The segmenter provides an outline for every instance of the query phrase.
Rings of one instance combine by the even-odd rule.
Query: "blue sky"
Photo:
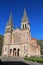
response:
[[[43,0],[0,0],[0,34],[4,35],[6,23],[7,23],[10,15],[10,12],[12,12],[12,16],[13,18],[12,19],[14,24],[14,28],[18,27],[19,29],[20,27],[21,19],[23,15],[24,8],[26,8],[27,12],[27,15],[29,19],[30,23],[31,31],[31,35],[33,38],[42,39],[43,39]]]

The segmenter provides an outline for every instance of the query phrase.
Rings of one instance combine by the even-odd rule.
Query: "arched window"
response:
[[[24,23],[23,25],[23,30],[24,28]]]
[[[25,27],[26,29],[26,25],[25,23]]]

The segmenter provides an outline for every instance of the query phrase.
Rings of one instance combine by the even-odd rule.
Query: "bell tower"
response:
[[[24,12],[21,22],[22,20],[21,25],[21,29],[29,29],[30,31],[30,24],[27,16],[26,9],[25,7]]]
[[[12,20],[12,13],[10,13],[10,15],[9,19],[5,28],[5,33],[10,33],[14,30],[14,26]]]

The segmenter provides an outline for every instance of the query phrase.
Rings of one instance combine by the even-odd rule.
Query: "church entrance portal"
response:
[[[19,49],[14,48],[13,51],[13,56],[16,57],[14,56],[19,56]]]
[[[13,49],[14,50],[10,49],[10,56],[15,56],[13,57],[18,56],[19,56],[19,51],[20,49],[13,48]]]

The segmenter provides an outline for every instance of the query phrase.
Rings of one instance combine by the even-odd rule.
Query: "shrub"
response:
[[[33,61],[34,62],[43,63],[43,58],[36,58],[30,57],[26,57],[23,59]]]

